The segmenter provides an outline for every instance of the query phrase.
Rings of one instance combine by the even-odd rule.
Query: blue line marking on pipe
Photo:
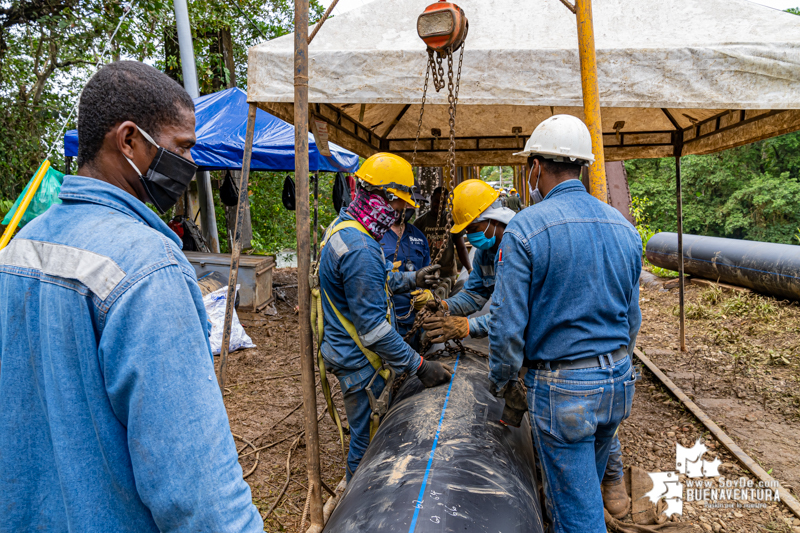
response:
[[[438,440],[440,431],[447,406],[451,390],[455,377],[460,357],[460,352],[455,362],[451,379],[447,392],[435,435],[426,468],[422,484],[417,501],[418,502],[415,509],[409,529],[409,533],[414,533],[425,491],[427,483],[432,466],[435,450],[438,444]]]
[[[741,266],[729,265],[704,259],[684,256],[684,260],[705,262],[713,265],[717,268],[724,267],[748,270],[755,272],[770,274],[780,277],[795,279],[800,279],[799,277],[772,271],[768,271]],[[653,251],[649,253],[671,257],[679,257],[677,253]]]

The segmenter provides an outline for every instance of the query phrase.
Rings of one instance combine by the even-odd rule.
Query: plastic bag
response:
[[[23,226],[35,218],[43,213],[52,205],[62,203],[58,197],[63,180],[64,174],[50,167],[45,175],[20,222],[19,227]],[[31,179],[6,215],[2,222],[2,225],[8,225],[16,212],[21,201],[34,178]]]
[[[209,340],[213,354],[217,355],[221,353],[222,334],[224,323],[227,293],[228,288],[225,286],[209,294],[202,299],[212,328]],[[251,348],[256,347],[242,326],[234,309],[233,313],[229,349],[229,353],[237,350],[241,348]],[[237,292],[241,286],[237,285]]]

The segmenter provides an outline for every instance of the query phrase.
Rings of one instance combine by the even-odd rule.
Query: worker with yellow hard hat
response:
[[[434,343],[445,342],[452,339],[477,338],[487,337],[490,314],[471,318],[466,317],[482,309],[491,297],[494,290],[496,265],[502,259],[498,252],[506,226],[515,215],[514,211],[502,205],[499,193],[483,180],[471,179],[461,183],[454,189],[452,234],[466,231],[467,240],[476,249],[472,264],[473,268],[463,289],[441,303],[449,311],[449,316],[429,316],[423,323],[423,327]],[[504,413],[504,420],[518,427],[519,422],[515,420],[511,413]]]
[[[515,188],[510,188],[508,196],[505,200],[505,205],[509,208],[516,212],[521,211],[523,207],[518,193]]]
[[[451,375],[448,368],[438,362],[425,360],[406,343],[396,329],[396,319],[389,295],[427,287],[434,279],[438,265],[431,265],[414,272],[392,272],[391,264],[387,264],[379,241],[401,215],[403,209],[417,207],[412,197],[414,177],[411,165],[401,157],[388,153],[378,153],[367,159],[355,174],[357,181],[357,194],[350,205],[343,208],[325,232],[312,286],[316,310],[321,309],[323,327],[318,331],[321,380],[325,371],[330,371],[339,379],[350,429],[350,442],[347,460],[347,480],[354,473],[368,445],[371,435],[390,400],[389,395],[392,376],[406,373],[417,376],[427,388],[448,382]],[[323,388],[329,401],[330,394],[325,381]]]

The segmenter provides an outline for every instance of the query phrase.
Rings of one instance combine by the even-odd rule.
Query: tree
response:
[[[695,234],[784,243],[795,243],[794,236],[800,226],[800,157],[800,133],[793,133],[710,155],[682,157],[684,232]],[[641,198],[648,197],[652,204],[644,208],[653,228],[664,231],[676,231],[675,170],[674,159],[634,160],[625,162],[632,195]]]
[[[59,129],[76,102],[81,89],[93,72],[104,48],[128,5],[116,0],[12,0],[0,7],[0,161],[0,200],[16,197],[54,143],[60,148]],[[205,93],[219,89],[220,71],[230,80],[234,74],[239,86],[246,86],[246,50],[256,43],[288,33],[293,29],[293,3],[288,0],[265,0],[256,5],[249,0],[196,0],[189,3],[200,89]],[[121,59],[133,59],[146,62],[166,71],[172,69],[180,77],[179,55],[176,46],[169,47],[175,24],[172,2],[159,0],[133,0],[132,10],[111,42],[104,62]],[[211,45],[219,38],[220,30],[229,30],[234,60],[232,73],[219,48]],[[311,0],[311,21],[321,17],[323,9],[317,0]],[[60,152],[56,149],[50,157],[55,166],[61,166]],[[68,127],[76,127],[74,116]]]

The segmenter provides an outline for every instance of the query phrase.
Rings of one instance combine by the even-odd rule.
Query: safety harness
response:
[[[344,456],[344,433],[340,417],[333,403],[330,385],[328,381],[321,349],[324,330],[324,321],[322,295],[323,292],[320,285],[319,270],[322,251],[332,236],[342,229],[349,228],[356,229],[371,237],[369,233],[359,222],[352,220],[340,221],[337,217],[325,231],[320,247],[320,254],[317,261],[312,264],[310,282],[312,299],[311,312],[311,324],[317,343],[317,362],[320,374],[320,381],[331,418],[338,428]],[[393,368],[385,364],[379,355],[364,346],[353,323],[340,312],[326,292],[325,298],[333,310],[338,320],[359,349],[365,356],[375,371],[366,389],[372,413],[370,428],[370,441],[374,435],[380,423],[380,419],[386,414],[391,398],[391,390],[396,374]],[[373,384],[379,374],[385,381],[384,389],[377,398],[372,391]],[[385,288],[387,299],[387,321],[391,322],[391,295],[386,277]]]

